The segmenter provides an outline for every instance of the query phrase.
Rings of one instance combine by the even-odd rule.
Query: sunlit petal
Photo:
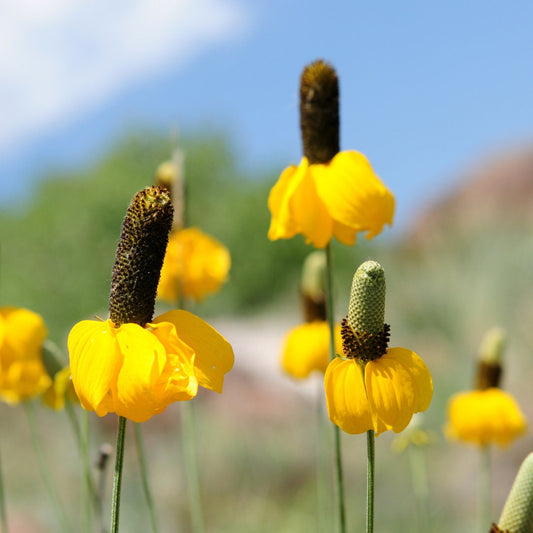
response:
[[[375,428],[370,407],[366,393],[361,366],[354,360],[344,360],[336,357],[328,366],[324,381],[327,405],[330,420],[344,431],[351,434],[359,434]]]
[[[387,429],[391,429],[395,432],[400,432],[407,426],[413,415],[416,399],[413,381],[411,375],[404,365],[396,360],[388,357],[387,353],[378,359],[368,362],[365,368],[365,381],[369,400],[374,417],[380,420],[386,425]]]
[[[233,367],[234,357],[231,345],[213,327],[198,317],[184,310],[174,310],[159,316],[153,321],[156,325],[165,322],[169,322],[175,326],[177,336],[186,344],[194,350],[195,354],[194,363],[196,376],[200,385],[217,392],[222,392],[224,376]]]
[[[68,346],[70,357],[70,366],[73,383],[80,401],[85,409],[96,411],[100,417],[108,412],[101,404],[115,382],[122,363],[123,358],[116,339],[113,325],[110,320],[103,322],[87,320],[77,323],[72,329],[68,338]]]
[[[394,198],[391,192],[387,189],[374,172],[369,162],[363,154],[353,151],[339,152],[328,164],[318,165],[312,165],[309,170],[316,184],[318,193],[334,220],[357,231],[368,231],[367,238],[371,238],[380,233],[385,224],[392,224],[394,212]]]
[[[415,389],[416,399],[414,408],[416,412],[425,411],[429,406],[431,402],[433,394],[433,384],[431,374],[428,369],[423,360],[414,352],[405,348],[396,347],[390,348],[387,352],[387,357],[399,361],[407,369],[411,376]]]

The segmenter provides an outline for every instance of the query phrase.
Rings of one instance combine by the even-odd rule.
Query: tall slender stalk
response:
[[[375,434],[374,430],[368,430],[367,433],[367,504],[366,527],[366,533],[373,533],[374,527],[374,499],[375,467]]]
[[[318,381],[319,388],[317,392],[316,407],[316,418],[317,416],[316,430],[317,448],[316,446],[317,458],[317,518],[316,525],[318,533],[326,531],[330,526],[331,498],[331,491],[329,487],[331,480],[331,466],[328,454],[331,445],[330,440],[330,425],[326,423],[324,408],[324,390],[323,381]]]
[[[338,516],[339,529],[340,533],[346,533],[345,503],[344,496],[344,487],[342,467],[342,461],[340,435],[340,430],[338,426],[333,425],[336,481],[337,492]],[[335,348],[335,332],[333,282],[333,270],[331,242],[326,247],[326,289],[327,311],[328,322],[330,334],[330,361],[336,357]]]
[[[195,417],[194,416],[193,405],[191,401],[186,401],[181,403],[181,411],[182,441],[184,449],[184,459],[187,481],[192,524],[192,531],[195,533],[203,533],[205,530],[201,498],[200,485],[200,479],[196,452],[197,448],[196,443]]]
[[[7,516],[5,502],[5,498],[3,480],[3,472],[1,466],[1,457],[0,460],[0,525],[2,533],[8,533]]]
[[[148,508],[153,533],[158,533],[159,529],[155,511],[155,508],[152,496],[148,479],[148,470],[144,442],[142,432],[141,424],[134,424],[135,432],[135,439],[141,475],[142,484]]]
[[[31,434],[32,443],[42,478],[54,506],[58,521],[62,529],[67,533],[71,531],[65,510],[53,481],[52,475],[44,456],[37,429],[35,417],[34,407],[32,403],[28,401],[23,404],[25,409]]]
[[[416,503],[418,523],[418,529],[419,533],[424,533],[431,530],[430,521],[429,496],[428,478],[425,449],[418,446],[409,445],[407,451],[409,458],[413,488]]]
[[[127,419],[119,415],[118,422],[116,453],[115,468],[113,484],[112,506],[111,523],[110,533],[118,533],[119,529],[120,496],[122,481],[122,476],[124,457],[126,430]]]
[[[479,494],[480,501],[479,510],[478,530],[481,532],[485,532],[490,527],[491,521],[491,474],[490,453],[490,449],[489,445],[484,445],[480,451],[480,470],[479,483],[480,481]]]

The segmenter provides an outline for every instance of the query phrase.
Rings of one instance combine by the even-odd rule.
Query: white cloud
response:
[[[3,0],[0,7],[0,100],[3,110],[0,122],[0,155],[31,139],[62,121],[93,108],[129,84],[155,74],[165,68],[177,68],[201,51],[242,33],[248,21],[241,5],[232,0]]]

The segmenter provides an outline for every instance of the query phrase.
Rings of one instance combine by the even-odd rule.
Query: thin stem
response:
[[[342,460],[340,436],[340,428],[333,424],[336,480],[338,504],[338,511],[339,529],[340,533],[345,533],[346,527],[343,474],[342,469]],[[335,332],[333,284],[333,271],[331,243],[328,244],[325,250],[326,254],[326,288],[327,310],[327,315],[330,334],[330,361],[336,357],[335,346]]]
[[[0,524],[2,533],[8,533],[7,516],[5,502],[5,497],[3,481],[3,472],[1,466],[1,459],[0,462]]]
[[[408,449],[408,453],[410,464],[413,489],[416,503],[418,522],[418,532],[423,533],[431,530],[430,524],[429,501],[429,496],[428,477],[426,460],[425,449],[418,446],[409,445]]]
[[[63,530],[67,532],[71,531],[65,510],[62,504],[55,486],[53,482],[52,475],[48,467],[48,463],[46,462],[38,435],[35,417],[34,406],[30,401],[24,402],[24,406],[30,428],[32,443],[42,478],[51,499],[56,512],[57,518]]]
[[[490,446],[486,445],[481,448],[480,463],[480,472],[479,483],[480,481],[479,494],[480,501],[479,510],[479,521],[478,528],[480,532],[488,531],[491,521],[491,473],[490,450]]]
[[[367,505],[366,528],[366,533],[373,533],[374,527],[374,493],[375,471],[375,434],[374,430],[368,430],[367,433]]]
[[[89,420],[87,411],[82,410],[81,415],[81,422],[79,422],[75,412],[73,404],[67,397],[65,400],[65,409],[72,427],[80,453],[84,482],[82,486],[82,502],[83,514],[82,519],[84,531],[90,531],[91,525],[91,513],[90,506],[92,504],[96,513],[99,514],[100,503],[91,473],[88,448],[89,434]]]
[[[200,486],[200,480],[196,450],[196,434],[195,429],[193,405],[190,401],[181,402],[182,439],[186,474],[188,485],[188,493],[191,512],[192,530],[195,533],[203,533],[205,529],[202,508]]]
[[[158,533],[159,529],[156,517],[155,508],[148,480],[148,472],[145,449],[142,432],[141,425],[137,423],[134,424],[135,432],[135,439],[141,475],[142,484],[148,508],[153,533]]]
[[[127,419],[119,415],[118,422],[115,469],[113,484],[112,505],[111,524],[110,533],[118,533],[119,529],[120,496],[122,481],[122,476],[124,457],[126,430]]]
[[[317,451],[317,520],[316,524],[318,533],[321,533],[327,530],[330,524],[329,518],[331,510],[331,492],[329,488],[330,478],[331,476],[329,458],[325,456],[330,445],[329,440],[329,424],[326,424],[323,407],[324,395],[324,389],[322,381],[318,382],[319,387],[316,402],[316,409],[317,425],[316,424]]]

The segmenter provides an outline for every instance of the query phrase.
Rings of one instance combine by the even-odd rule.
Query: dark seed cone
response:
[[[302,291],[302,302],[304,318],[305,322],[321,321],[325,321],[327,317],[326,310],[326,304],[325,297],[317,300],[312,298],[308,295]]]
[[[300,93],[300,121],[304,155],[308,160],[310,164],[322,164],[327,163],[340,151],[339,140],[339,95],[338,80],[335,70],[328,64],[320,59],[305,68],[301,76]]]
[[[477,367],[477,381],[476,385],[478,390],[484,390],[495,387],[499,387],[502,374],[502,366],[498,363],[491,363],[483,361],[479,361]]]
[[[110,302],[110,318],[116,326],[126,323],[135,323],[143,326],[152,319],[154,310],[156,293],[163,261],[173,220],[173,209],[168,190],[161,187],[149,187],[137,193],[130,204],[124,220],[112,275]]]
[[[383,325],[383,331],[376,334],[365,332],[354,332],[351,327],[346,316],[341,323],[341,334],[343,345],[343,351],[345,356],[349,358],[355,358],[363,361],[374,360],[380,357],[386,353],[390,336],[390,327],[387,323]]]

